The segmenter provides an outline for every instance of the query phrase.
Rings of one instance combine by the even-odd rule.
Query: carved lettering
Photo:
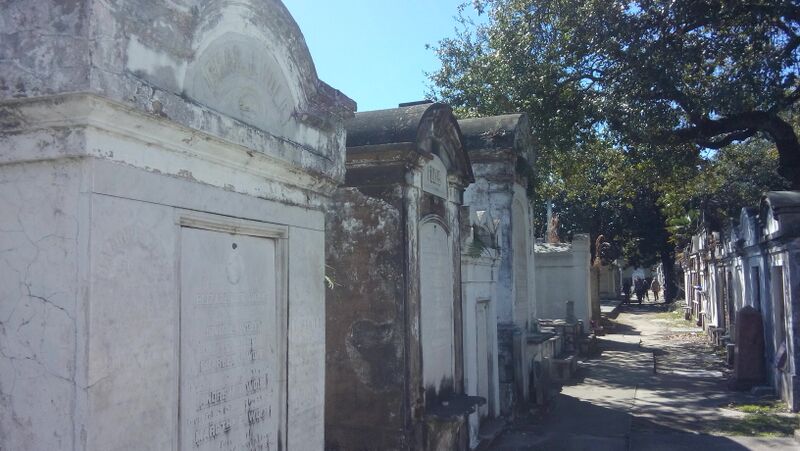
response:
[[[183,229],[181,256],[181,450],[262,450],[277,449],[276,437],[279,425],[276,409],[280,387],[274,382],[278,375],[276,299],[275,258],[274,240],[240,236],[193,229]],[[231,252],[244,263],[237,277],[231,278],[225,263],[231,260]],[[242,55],[233,52],[227,60],[234,65]],[[231,246],[233,240],[238,246]]]
[[[446,177],[446,169],[444,165],[438,157],[434,155],[432,160],[427,163],[424,167],[422,177],[422,185],[423,191],[446,199],[448,196],[448,189]]]
[[[240,36],[227,35],[208,46],[188,69],[186,80],[186,91],[188,96],[201,102],[209,107],[272,133],[281,134],[286,131],[295,109],[294,97],[278,62],[270,54],[265,54],[263,45],[253,40]]]

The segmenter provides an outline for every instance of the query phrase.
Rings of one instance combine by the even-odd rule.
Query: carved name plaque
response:
[[[211,108],[278,136],[285,136],[295,108],[292,94],[278,62],[266,52],[263,44],[253,39],[228,32],[207,47],[188,68],[186,79],[186,92],[188,96]]]
[[[277,450],[279,422],[278,341],[276,309],[275,240],[187,228],[183,228],[181,233],[180,358],[180,450]]]
[[[447,180],[447,171],[444,165],[438,157],[434,155],[432,160],[426,163],[423,169],[422,189],[426,192],[442,198],[447,198],[448,189]]]
[[[423,360],[423,383],[426,388],[433,387],[438,391],[443,378],[452,380],[454,371],[453,290],[453,262],[450,250],[448,235],[440,224],[428,222],[421,226],[420,234],[421,310],[421,333]]]

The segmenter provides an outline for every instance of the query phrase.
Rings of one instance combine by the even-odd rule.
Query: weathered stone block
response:
[[[327,215],[327,260],[334,282],[329,288],[327,309],[326,446],[330,449],[455,449],[466,437],[466,418],[477,402],[463,395],[463,365],[460,233],[461,197],[464,186],[472,180],[471,168],[462,147],[458,127],[449,107],[439,104],[426,104],[358,114],[348,125],[346,186],[335,194],[335,201]]]
[[[333,188],[344,180],[344,119],[353,113],[354,103],[318,80],[301,34],[280,1],[77,1],[16,2],[3,5],[0,38],[0,317],[0,448],[17,450],[194,449],[322,449],[324,438],[324,207]]]

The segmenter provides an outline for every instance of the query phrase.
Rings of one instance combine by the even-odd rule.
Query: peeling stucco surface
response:
[[[406,306],[402,301],[407,277],[403,255],[404,242],[403,221],[398,203],[402,205],[402,190],[393,191],[394,203],[365,195],[356,188],[340,188],[337,192],[326,216],[326,257],[329,274],[335,286],[327,291],[326,358],[326,447],[345,446],[349,437],[357,431],[361,441],[382,449],[404,449],[404,443],[396,441],[405,425],[407,412],[403,394],[405,390]],[[365,424],[381,426],[365,429]]]
[[[0,19],[0,398],[0,449],[178,449],[176,314],[176,218],[190,210],[231,221],[248,220],[287,227],[292,258],[286,265],[288,301],[285,396],[289,399],[277,440],[278,448],[317,449],[323,447],[324,359],[324,209],[329,193],[344,179],[344,120],[352,114],[356,104],[318,79],[300,30],[278,0],[58,0],[24,1],[5,1]]]
[[[344,154],[338,151],[344,144],[343,120],[351,115],[356,105],[340,93],[319,81],[302,35],[283,5],[277,0],[262,2],[179,0],[167,2],[152,0],[122,0],[28,1],[10,1],[0,20],[0,101],[77,92],[98,93],[109,99],[131,105],[140,110],[210,134],[257,151],[276,155],[306,170],[339,181],[344,175]],[[191,80],[205,80],[199,84]]]

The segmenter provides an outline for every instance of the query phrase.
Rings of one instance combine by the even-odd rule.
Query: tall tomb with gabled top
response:
[[[161,450],[322,449],[325,366],[324,208],[333,189],[344,181],[345,120],[353,115],[355,103],[318,79],[301,32],[281,2],[275,0],[207,1],[5,1],[0,43],[0,295],[0,449],[57,450],[157,449]]]
[[[497,116],[459,120],[466,149],[473,166],[476,181],[465,191],[464,202],[471,211],[481,214],[482,222],[493,229],[496,240],[498,262],[495,290],[496,299],[490,300],[496,313],[499,397],[497,405],[489,407],[495,412],[510,413],[515,403],[528,401],[533,358],[529,355],[527,341],[531,325],[536,322],[533,247],[534,243],[532,210],[528,194],[528,184],[532,181],[535,152],[527,116],[523,114],[509,114]]]
[[[334,194],[335,202],[327,215],[327,261],[332,279],[327,300],[326,445],[331,449],[415,450],[420,449],[453,449],[466,443],[466,416],[476,401],[463,395],[462,314],[460,275],[461,210],[463,189],[472,181],[471,165],[463,149],[460,130],[450,108],[442,104],[426,103],[392,109],[359,113],[348,123],[346,186]]]

